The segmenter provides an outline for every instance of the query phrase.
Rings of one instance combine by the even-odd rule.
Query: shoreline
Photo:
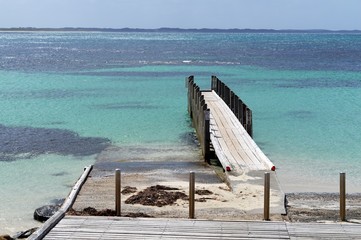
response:
[[[202,196],[208,198],[208,202],[196,203],[199,213],[199,218],[237,220],[262,220],[263,186],[254,187],[250,185],[245,186],[243,192],[237,196],[229,191],[228,187],[216,173],[216,167],[207,165],[200,157],[199,149],[195,147],[189,147],[183,148],[189,153],[180,153],[172,156],[173,160],[169,161],[170,155],[175,149],[165,145],[163,151],[159,152],[159,148],[152,147],[136,146],[130,147],[124,148],[111,148],[99,155],[95,163],[96,167],[92,170],[87,182],[94,181],[88,190],[92,192],[94,186],[102,188],[101,181],[105,184],[104,192],[97,190],[104,197],[113,198],[114,188],[113,170],[119,165],[124,171],[124,186],[136,186],[139,192],[150,186],[158,184],[177,187],[187,194],[188,178],[189,170],[202,169],[198,172],[202,177],[198,187],[202,189],[210,189],[214,194],[210,196]],[[287,216],[280,214],[271,214],[271,220],[304,221],[338,221],[337,215],[338,197],[338,192],[305,192],[285,192],[288,203]],[[167,217],[167,213],[172,217],[187,218],[187,203],[181,201],[174,205],[158,208],[145,207],[150,214],[161,217]],[[357,221],[353,213],[357,214],[361,205],[361,200],[358,200],[357,195],[361,197],[361,193],[353,193],[347,192],[346,205],[348,215]],[[12,227],[13,231],[9,233],[0,233],[1,234],[15,234],[17,230],[24,231],[34,226],[42,225],[34,220],[25,224]],[[98,210],[115,207],[113,201],[103,200],[108,202],[95,207]],[[139,212],[141,205],[129,205],[124,211]],[[77,210],[82,210],[87,207],[94,207],[89,202],[78,205]],[[128,160],[119,160],[119,151],[126,155]],[[325,208],[325,200],[330,200],[332,208]],[[251,204],[247,204],[242,198],[249,197]],[[297,215],[309,216],[301,218],[296,218]],[[258,206],[249,207],[256,202]],[[321,213],[319,218],[314,212]],[[128,149],[128,153],[124,153],[124,149]],[[159,169],[163,166],[168,169]],[[282,189],[282,180],[278,178],[281,183]],[[81,194],[85,193],[82,188]],[[128,198],[129,194],[123,197]],[[142,149],[141,153],[138,148]]]
[[[308,222],[328,223],[329,222],[339,222],[339,193],[301,192],[294,193],[285,193],[287,215],[271,213],[271,221]],[[212,199],[210,203],[213,209],[209,211],[209,206],[201,206],[202,202],[196,202],[196,219],[228,220],[233,221],[246,220],[263,220],[262,209],[258,208],[251,209],[252,207],[239,211],[235,211],[231,208],[226,208],[218,206],[214,207],[216,200]],[[187,218],[188,206],[186,202],[179,201],[172,205],[160,207],[146,207],[139,205],[135,205],[127,206],[122,202],[122,216],[135,217],[147,217],[146,215],[142,215],[142,209],[149,213],[148,217],[152,217],[160,218],[164,217],[177,218]],[[348,193],[346,197],[347,222],[352,223],[361,223],[361,193]],[[202,197],[209,198],[217,197],[220,204],[227,204],[226,200],[232,195],[230,190],[225,188],[222,183],[211,183],[212,187],[207,184],[200,184],[197,189],[210,189],[214,191],[212,196],[196,196],[196,200]],[[107,175],[90,177],[91,181],[104,181],[112,184],[113,180],[113,176]],[[79,204],[73,208],[73,213],[68,212],[65,214],[74,214],[74,210],[79,211],[78,214],[93,215],[84,212],[83,206],[91,207],[84,203]],[[12,236],[19,232],[29,230],[18,227],[16,232],[1,232],[0,235],[5,234]],[[146,184],[141,185],[137,182],[139,191],[150,185]],[[102,205],[94,206],[97,211],[105,210]],[[186,188],[186,184],[178,182],[178,186],[182,188]],[[163,182],[164,185],[174,185],[174,182]],[[220,196],[216,191],[222,191],[225,195]],[[131,195],[125,194],[121,197],[125,199]],[[113,201],[108,207],[113,210]],[[105,189],[105,194],[112,190]],[[94,190],[99,193],[99,189]],[[256,192],[262,194],[260,191]]]
[[[196,217],[204,219],[251,220],[263,220],[263,188],[262,184],[255,188],[250,184],[245,184],[241,194],[232,194],[228,187],[220,177],[222,173],[219,168],[205,164],[201,159],[198,147],[191,146],[181,147],[182,151],[175,154],[175,148],[165,146],[158,148],[139,146],[120,148],[116,147],[108,149],[98,156],[95,166],[87,180],[85,185],[89,184],[88,191],[84,185],[77,199],[87,199],[82,203],[74,205],[75,209],[80,211],[88,207],[93,207],[98,210],[114,208],[113,196],[114,192],[114,169],[118,167],[122,168],[122,187],[128,186],[137,187],[138,192],[148,187],[158,184],[177,187],[187,194],[188,178],[189,171],[199,169],[200,178],[196,174],[196,185],[201,189],[209,189],[214,193],[210,196],[195,196],[199,198],[214,198],[201,202],[196,202]],[[280,214],[271,214],[271,220],[276,221],[337,221],[338,192],[285,192],[288,203],[287,216]],[[159,208],[155,207],[144,207],[140,204],[132,205],[122,203],[125,212],[141,212],[144,208],[151,215],[158,217],[174,217],[187,218],[188,202],[180,200],[176,204]],[[348,193],[346,197],[355,196],[350,203],[348,197],[346,201],[347,213],[353,220],[357,220],[353,213],[357,215],[361,200],[358,200],[357,195],[361,197],[361,193]],[[86,196],[86,191],[99,193],[102,198],[99,205],[91,204],[95,197],[90,195]],[[333,208],[328,209],[324,207],[325,200],[330,200]],[[12,229],[23,231],[31,228],[24,229],[21,225]],[[127,156],[127,160],[120,160],[120,154]],[[123,195],[124,201],[131,195]],[[16,234],[15,231],[0,234]],[[309,217],[295,218],[299,215]],[[321,213],[319,218],[316,213]]]

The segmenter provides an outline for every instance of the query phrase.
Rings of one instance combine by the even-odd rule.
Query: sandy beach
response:
[[[175,203],[161,207],[153,206],[147,206],[140,204],[127,204],[126,200],[150,187],[158,185],[176,189],[166,192],[180,192],[188,196],[189,190],[189,171],[195,172],[196,192],[195,217],[198,219],[225,219],[229,220],[252,219],[263,219],[263,185],[262,173],[249,172],[237,177],[241,183],[232,191],[224,180],[225,176],[221,168],[217,166],[204,163],[199,156],[197,158],[193,158],[164,161],[165,156],[152,157],[148,155],[148,160],[138,160],[143,158],[141,154],[137,156],[137,159],[122,161],[118,160],[111,149],[107,154],[100,156],[79,194],[73,207],[74,211],[80,211],[87,207],[91,207],[97,210],[111,209],[115,209],[115,169],[118,168],[122,171],[121,177],[122,189],[133,188],[133,192],[122,194],[122,214],[136,213],[140,213],[155,217],[188,218],[188,198],[182,199],[178,199]],[[271,189],[271,213],[273,208],[272,220],[282,220],[282,206],[284,201],[278,191]],[[202,193],[202,190],[206,190],[207,194]]]
[[[263,186],[245,183],[242,190],[236,193],[231,190],[215,173],[214,168],[201,164],[202,172],[198,172],[196,190],[206,190],[210,194],[196,194],[196,219],[239,220],[263,220]],[[188,199],[178,199],[175,203],[162,206],[147,206],[139,204],[126,204],[125,201],[152,186],[163,186],[176,189],[167,192],[181,192],[187,195],[189,190],[188,179],[188,174],[175,174],[170,171],[161,170],[138,173],[122,173],[122,190],[131,188],[134,190],[129,192],[124,191],[122,195],[122,216],[141,216],[161,218],[188,218]],[[281,206],[279,196],[271,191],[271,213],[270,220],[275,221],[306,222],[339,222],[339,193],[285,193],[285,213],[280,212]],[[95,168],[84,185],[73,207],[74,211],[69,214],[90,214],[83,211],[87,208],[93,208],[102,213],[95,214],[104,214],[106,209],[113,211],[107,213],[112,215],[115,208],[114,185],[114,175],[99,176],[99,169]],[[347,221],[353,223],[361,223],[361,194],[347,194]]]
[[[188,195],[189,191],[189,172],[193,170],[196,174],[196,189],[200,194],[196,194],[195,215],[197,219],[244,220],[263,220],[263,212],[264,191],[263,182],[263,172],[246,172],[239,177],[240,183],[236,189],[231,190],[225,180],[225,174],[219,166],[205,164],[200,158],[191,158],[174,161],[164,161],[169,153],[163,152],[162,156],[157,157],[148,155],[152,161],[138,160],[145,156],[138,155],[137,159],[132,159],[125,161],[118,160],[112,149],[104,155],[100,156],[78,196],[74,205],[72,214],[84,214],[83,210],[90,207],[103,212],[107,209],[115,210],[115,181],[114,172],[116,168],[121,169],[122,190],[130,190],[122,192],[122,216],[141,216],[171,218],[188,218],[189,211],[188,198],[181,198],[170,204],[161,206],[155,206],[125,203],[133,196],[140,196],[148,187],[162,186],[174,189],[165,191],[169,193],[179,192]],[[286,193],[282,199],[283,192],[271,185],[271,214],[270,219],[275,221],[282,220],[296,222],[318,222],[339,221],[339,193]],[[361,194],[348,194],[347,199],[347,219],[351,222],[360,222],[361,210]],[[201,190],[206,190],[207,194],[203,194]]]

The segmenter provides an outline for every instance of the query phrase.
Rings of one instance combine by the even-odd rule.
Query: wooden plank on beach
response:
[[[243,170],[271,170],[273,163],[268,158],[260,149],[244,128],[232,111],[222,99],[213,91],[204,91],[203,94],[207,105],[210,109],[211,116],[210,125],[211,139],[215,152],[223,167],[231,166],[233,171],[236,173]]]
[[[66,212],[71,208],[75,201],[76,197],[78,194],[81,188],[85,182],[93,166],[91,165],[85,168],[84,167],[84,171],[81,176],[76,183],[68,196],[65,200],[61,208],[50,218],[36,231],[27,239],[32,240],[44,239],[42,238],[64,217]]]

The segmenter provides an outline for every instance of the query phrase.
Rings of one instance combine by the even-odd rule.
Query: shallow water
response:
[[[359,192],[361,151],[359,151],[361,118],[360,90],[361,84],[361,34],[310,34],[260,33],[256,34],[190,33],[0,33],[0,130],[0,176],[0,195],[2,199],[0,207],[0,232],[19,230],[36,225],[31,219],[35,208],[67,195],[84,167],[102,158],[133,159],[136,155],[144,161],[158,154],[164,160],[186,160],[194,156],[194,144],[189,138],[192,129],[187,115],[185,77],[195,75],[197,83],[203,88],[210,88],[210,75],[216,75],[233,89],[253,111],[254,139],[275,164],[282,187],[286,191],[338,191],[338,172],[347,171],[347,191]]]

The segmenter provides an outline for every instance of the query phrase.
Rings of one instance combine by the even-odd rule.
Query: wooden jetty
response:
[[[258,221],[211,221],[180,219],[162,219],[140,218],[102,217],[78,216],[66,216],[59,224],[48,233],[44,239],[48,240],[65,239],[361,239],[361,225],[348,223],[301,223]]]
[[[194,82],[194,77],[191,76],[186,79],[188,88],[188,110],[196,130],[199,141],[201,145],[204,158],[208,161],[210,157],[210,149],[212,145],[217,157],[225,170],[232,173],[234,175],[238,175],[249,170],[275,170],[275,166],[259,148],[252,138],[253,131],[252,126],[252,112],[246,104],[226,85],[221,81],[217,77],[213,76],[211,82],[211,90],[201,90]]]

